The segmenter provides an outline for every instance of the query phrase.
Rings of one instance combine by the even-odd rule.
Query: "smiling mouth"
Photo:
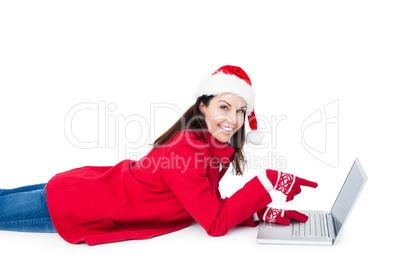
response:
[[[233,128],[221,126],[222,125],[218,125],[223,131],[225,134],[230,134],[233,130]]]

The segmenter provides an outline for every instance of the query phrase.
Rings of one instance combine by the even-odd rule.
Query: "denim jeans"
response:
[[[38,184],[36,185],[26,186],[14,189],[0,189],[0,230],[28,232],[44,232],[49,233],[56,232],[51,220],[48,209],[46,197],[46,184]]]

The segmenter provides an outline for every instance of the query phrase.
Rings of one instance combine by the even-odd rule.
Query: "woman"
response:
[[[7,190],[0,190],[0,229],[4,230],[46,232],[56,232],[69,243],[79,243],[84,241],[90,245],[133,239],[144,239],[179,230],[189,225],[195,220],[212,236],[220,236],[225,234],[236,225],[256,226],[260,220],[289,224],[290,219],[306,222],[307,216],[298,212],[273,209],[266,206],[272,201],[269,192],[276,189],[287,195],[288,202],[301,191],[300,186],[317,187],[316,183],[301,179],[295,176],[273,170],[265,170],[251,180],[241,189],[229,198],[222,198],[219,192],[219,181],[232,163],[235,175],[242,175],[245,164],[243,149],[245,142],[245,118],[247,114],[251,129],[256,131],[257,127],[254,112],[254,94],[249,77],[239,66],[223,66],[210,76],[203,79],[195,94],[198,99],[174,125],[155,141],[153,149],[139,161],[125,160],[115,166],[103,167],[88,166],[57,174],[47,183]]]

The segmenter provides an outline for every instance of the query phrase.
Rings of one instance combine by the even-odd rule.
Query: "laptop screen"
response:
[[[347,218],[352,208],[357,200],[360,193],[364,185],[367,180],[367,177],[364,172],[362,168],[358,159],[356,159],[343,185],[331,210],[331,213],[334,220],[336,235],[338,238],[339,233]]]

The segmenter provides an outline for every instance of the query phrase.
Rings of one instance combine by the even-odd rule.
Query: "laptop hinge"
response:
[[[331,239],[332,237],[334,241],[337,235],[337,232],[336,231],[334,218],[331,213],[328,213],[327,215],[327,219],[328,229]]]

